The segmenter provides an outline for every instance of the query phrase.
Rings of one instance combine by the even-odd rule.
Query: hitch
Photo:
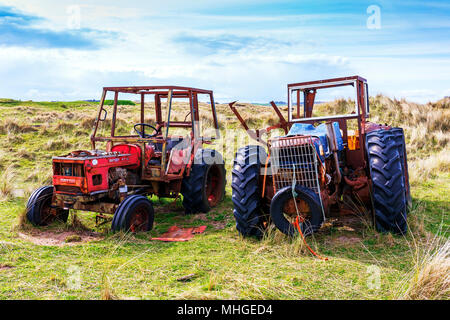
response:
[[[109,215],[109,216],[101,214],[97,214],[96,217],[96,227],[98,227],[107,223],[111,221],[112,221],[113,217]],[[99,222],[100,221],[102,222]]]

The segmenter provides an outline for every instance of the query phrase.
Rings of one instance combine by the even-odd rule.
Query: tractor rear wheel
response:
[[[223,157],[219,152],[209,149],[199,149],[196,155],[191,170],[190,175],[183,178],[181,192],[183,196],[183,204],[186,214],[192,214],[200,212],[207,213],[220,202],[223,200],[225,194],[226,174]]]
[[[254,145],[249,145],[238,150],[235,156],[232,174],[232,199],[234,206],[233,212],[236,222],[236,227],[239,233],[243,236],[254,236],[260,239],[264,232],[264,220],[261,204],[261,198],[262,186],[260,186],[260,177],[261,167],[265,164],[267,157],[267,153],[262,147]]]
[[[43,186],[34,191],[31,195],[27,203],[26,212],[27,219],[34,225],[39,226],[44,226],[49,225],[55,221],[58,220],[63,222],[67,222],[69,210],[65,210],[51,205],[54,187],[52,186]]]
[[[378,130],[367,133],[366,138],[366,147],[372,184],[372,194],[374,209],[374,217],[376,229],[381,232],[392,232],[398,234],[405,234],[407,230],[405,187],[401,159],[398,146],[395,141],[392,129],[388,130]]]
[[[404,184],[405,188],[405,195],[406,199],[407,209],[408,211],[412,206],[412,199],[410,189],[409,180],[409,176],[407,162],[406,145],[405,141],[404,132],[402,128],[392,128],[391,130],[393,134],[394,139],[397,145],[398,150],[402,167]]]
[[[154,210],[152,204],[147,197],[140,195],[133,195],[126,198],[120,204],[116,210],[113,218],[111,227],[112,231],[121,231],[137,233],[138,232],[146,232],[151,230],[153,226],[154,216]]]

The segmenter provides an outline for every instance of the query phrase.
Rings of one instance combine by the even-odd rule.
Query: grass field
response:
[[[231,199],[231,189],[228,182],[225,201],[207,214],[185,216],[179,201],[152,198],[156,212],[154,229],[148,234],[110,234],[107,227],[95,229],[95,214],[87,212],[70,215],[68,225],[56,225],[46,228],[32,228],[23,218],[26,200],[33,189],[51,182],[51,157],[79,149],[90,149],[89,138],[97,104],[93,102],[37,102],[0,99],[0,299],[322,299],[357,299],[450,298],[450,251],[448,247],[450,173],[450,102],[448,98],[424,105],[378,96],[370,98],[372,120],[403,127],[406,133],[413,202],[409,218],[410,231],[405,238],[377,233],[366,220],[357,218],[330,220],[308,243],[322,255],[328,257],[328,261],[319,260],[308,252],[300,239],[288,239],[274,229],[261,241],[241,238],[235,230]],[[227,174],[230,181],[232,159],[237,148],[248,143],[247,137],[226,105],[216,105],[223,137],[214,147],[223,152],[227,163]],[[187,242],[165,243],[148,240],[152,236],[161,234],[174,224],[181,227],[207,225],[206,232]],[[275,123],[275,116],[269,107],[243,104],[238,107],[254,129]],[[132,105],[118,107],[123,116],[119,130],[127,133],[140,118]],[[344,99],[320,106],[319,113],[338,108],[345,109],[347,104]],[[175,113],[182,120],[186,113],[183,104],[175,104]],[[202,105],[204,123],[212,123],[207,104]],[[239,142],[231,148],[223,149],[232,140]]]

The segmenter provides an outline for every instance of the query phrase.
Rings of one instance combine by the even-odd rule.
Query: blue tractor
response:
[[[306,236],[318,231],[327,218],[341,215],[370,213],[376,228],[379,232],[407,233],[407,211],[411,203],[405,142],[403,129],[369,122],[369,100],[367,80],[358,76],[347,77],[288,84],[288,97],[287,120],[275,103],[270,102],[280,119],[278,124],[262,130],[250,130],[233,103],[229,106],[247,131],[258,143],[240,148],[235,155],[232,174],[232,198],[237,230],[244,236],[262,237],[265,230],[272,221],[282,233],[293,236],[301,232]],[[349,100],[355,108],[346,114],[330,115],[313,115],[316,95],[320,90],[347,86],[354,92],[354,100]],[[284,129],[284,135],[263,140],[274,129]]]

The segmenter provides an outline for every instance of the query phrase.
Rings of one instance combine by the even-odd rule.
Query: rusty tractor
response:
[[[203,144],[211,144],[220,134],[212,91],[186,87],[170,86],[143,86],[141,87],[104,87],[91,139],[92,150],[78,150],[63,156],[53,157],[53,185],[41,187],[32,193],[27,204],[27,218],[33,225],[47,225],[58,219],[65,222],[68,218],[69,209],[96,212],[96,224],[100,225],[112,221],[111,228],[114,232],[120,230],[135,232],[152,230],[155,211],[148,197],[154,195],[167,198],[177,198],[182,194],[185,213],[207,212],[224,198],[226,174],[222,155],[214,150],[203,148]],[[128,113],[136,104],[119,106],[118,93],[140,97],[139,109],[136,115],[137,121],[132,128],[121,128],[127,124],[120,116],[124,114],[129,117]],[[207,137],[201,122],[203,112],[199,107],[199,99],[204,99],[210,106],[205,113],[212,113],[212,126]],[[189,107],[182,116],[183,122],[174,115],[173,100],[188,102]],[[109,119],[105,98],[109,92],[115,95],[111,106]],[[145,102],[147,96],[153,96],[154,108]],[[145,117],[148,109],[154,110],[152,117]],[[96,143],[106,146],[102,151],[96,148]],[[99,134],[101,128],[105,134]]]
[[[233,102],[229,106],[250,136],[261,144],[246,146],[238,150],[235,156],[232,174],[232,198],[237,230],[241,235],[261,237],[271,221],[283,233],[292,236],[301,232],[305,236],[310,235],[320,228],[325,219],[348,214],[371,214],[377,231],[405,234],[407,229],[406,218],[411,201],[404,134],[402,129],[369,122],[369,101],[367,80],[358,76],[354,76],[291,84],[288,85],[287,120],[275,103],[270,103],[281,121],[269,128],[258,130],[250,130]],[[329,115],[314,115],[313,110],[320,102],[315,103],[316,94],[325,88],[345,87],[351,91],[355,101],[348,100],[355,108],[347,114]],[[264,140],[270,131],[276,129],[283,130],[284,135]]]

